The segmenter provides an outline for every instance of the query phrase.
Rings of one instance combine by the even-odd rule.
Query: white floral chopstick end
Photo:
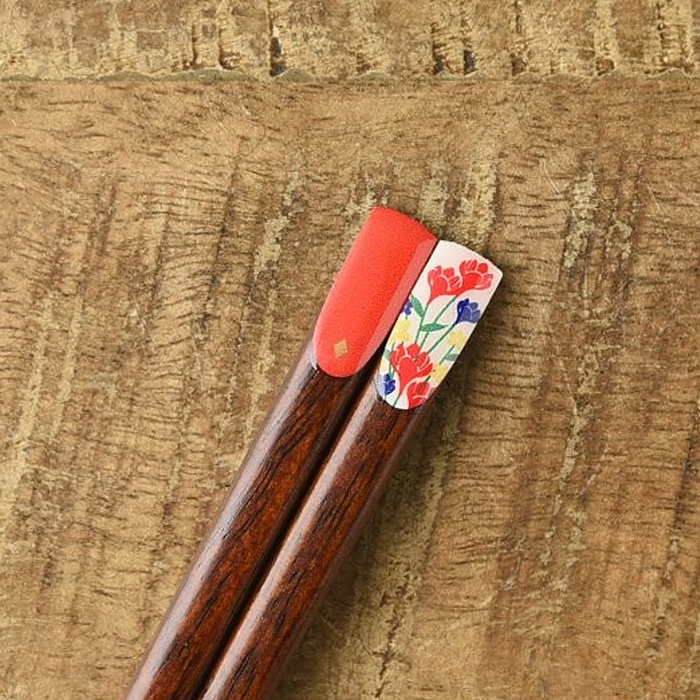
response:
[[[411,409],[423,404],[441,383],[460,354],[500,281],[503,274],[490,261],[460,244],[440,240],[426,264],[389,336],[381,361],[376,381],[379,394],[391,406],[401,409]]]

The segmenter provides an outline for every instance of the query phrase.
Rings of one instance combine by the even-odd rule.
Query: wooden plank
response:
[[[164,75],[202,69],[214,69],[224,73],[234,70],[258,77],[267,75],[268,27],[265,5],[228,0],[224,2],[185,2],[152,0],[136,3],[113,0],[84,3],[61,0],[50,5],[32,0],[9,0],[0,7],[0,20],[3,30],[0,40],[0,75],[45,78],[86,77],[134,72],[149,75]]]
[[[700,239],[697,235],[700,89],[691,80],[574,82],[294,85],[241,82],[31,83],[1,85],[0,265],[0,698],[118,698],[307,329],[365,213],[382,202],[417,215],[438,233],[481,249],[504,269],[505,281],[463,362],[450,379],[420,445],[416,445],[283,681],[278,698],[402,698],[607,697],[690,698],[700,686],[698,477],[700,344]]]
[[[87,3],[59,0],[49,6],[36,0],[7,0],[0,8],[0,77],[54,78],[107,76],[131,72],[160,76],[206,70],[225,76],[233,72],[264,79],[290,71],[287,77],[349,78],[371,74],[405,78],[434,76],[508,78],[518,74],[592,76],[616,71],[622,75],[652,75],[672,68],[694,74],[700,37],[700,4],[691,0],[598,0],[593,4],[568,0],[477,0],[467,3],[407,3],[396,0],[352,0],[348,2],[271,0],[266,3],[158,0],[136,3],[114,0]]]

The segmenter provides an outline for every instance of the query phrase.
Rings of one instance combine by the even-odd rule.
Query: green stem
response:
[[[420,319],[419,324],[414,341],[414,343],[417,343],[423,326],[423,322],[427,314],[428,305],[424,308],[424,312],[421,316],[416,310],[416,312]],[[415,306],[414,309],[415,311]]]
[[[454,345],[450,345],[449,349],[447,351],[443,356],[439,362],[438,364],[442,364],[443,362],[446,358],[453,350],[455,346]]]
[[[450,327],[449,327],[431,347],[430,349],[426,351],[429,354],[438,346],[449,333],[451,333],[455,326],[454,325]]]
[[[396,395],[392,400],[391,405],[391,406],[396,407],[397,404],[403,391],[403,387],[400,386],[400,383],[397,376],[396,384],[397,382]]]
[[[450,306],[456,301],[457,297],[452,297],[450,300],[442,309],[433,320],[433,323],[437,323]],[[422,342],[426,342],[429,332],[426,332]],[[427,314],[427,306],[426,308],[426,316]],[[421,322],[421,328],[422,326],[422,320]],[[418,338],[416,338],[417,343]]]

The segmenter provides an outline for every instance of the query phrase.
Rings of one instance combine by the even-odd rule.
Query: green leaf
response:
[[[443,360],[447,360],[452,362],[456,361],[459,357],[459,354],[450,352],[448,353],[447,353],[443,359]]]
[[[425,314],[425,310],[421,303],[419,299],[413,295],[410,295],[410,300],[413,307],[418,315],[422,318]]]
[[[447,324],[430,323],[422,326],[422,330],[428,333],[443,330]]]
[[[391,351],[388,347],[386,347],[383,353],[383,357],[388,360],[390,359]]]

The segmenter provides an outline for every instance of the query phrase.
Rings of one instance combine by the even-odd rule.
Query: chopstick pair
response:
[[[210,533],[204,541],[128,693],[125,700],[262,700],[270,694],[289,654],[299,642],[330,581],[380,497],[403,450],[423,416],[426,403],[457,358],[502,276],[491,263],[460,245],[438,241],[425,227],[403,214],[381,207],[372,210],[337,278],[316,323],[312,340],[305,346],[257,440],[250,451]],[[370,361],[381,350],[378,368]]]

